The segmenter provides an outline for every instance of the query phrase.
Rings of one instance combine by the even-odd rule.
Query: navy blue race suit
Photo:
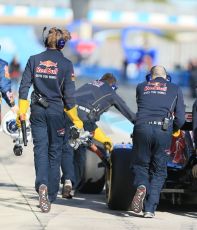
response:
[[[75,94],[76,100],[77,105],[79,105],[78,111],[82,120],[91,120],[95,122],[100,120],[100,116],[105,112],[106,112],[113,106],[124,116],[131,122],[134,122],[135,118],[135,114],[130,110],[124,101],[108,83],[103,81],[96,80],[96,81],[91,82],[86,84],[82,86],[78,89],[77,90]],[[93,117],[89,117],[89,111],[93,112]],[[83,110],[86,108],[87,112]]]
[[[134,187],[136,188],[141,185],[145,185],[147,189],[147,194],[144,203],[144,211],[154,213],[159,202],[160,193],[167,176],[167,162],[169,158],[169,150],[173,131],[176,131],[181,128],[185,121],[185,108],[181,89],[176,85],[163,79],[165,78],[158,77],[156,79],[138,84],[136,91],[136,96],[138,108],[136,116],[136,122],[134,126],[133,137],[133,146],[132,153],[133,157],[131,167]],[[163,124],[166,117],[169,121],[168,128]]]
[[[62,149],[65,132],[65,123],[64,108],[69,110],[75,106],[74,91],[75,93],[75,84],[73,80],[74,75],[72,62],[63,56],[61,51],[54,49],[47,49],[47,50],[39,54],[30,57],[28,61],[24,72],[22,78],[19,90],[19,99],[27,100],[30,86],[33,85],[33,90],[31,98],[31,112],[30,119],[33,139],[34,147],[34,157],[36,177],[35,184],[35,188],[37,192],[41,184],[45,184],[48,188],[49,199],[51,202],[55,200],[59,189],[60,172],[60,168]],[[39,101],[39,96],[48,103],[48,107],[44,107]]]
[[[104,81],[96,80],[89,83],[84,84],[84,85],[77,89],[75,93],[76,103],[78,107],[78,114],[84,125],[84,129],[91,132],[95,130],[97,126],[96,122],[100,120],[100,116],[105,112],[106,112],[113,106],[124,116],[132,123],[135,121],[135,114],[131,111],[123,100],[109,84]],[[62,170],[63,174],[62,179],[62,184],[67,179],[71,179],[72,183],[77,187],[81,181],[81,179],[83,176],[85,164],[85,154],[86,148],[82,146],[78,148],[75,152],[74,156],[75,174],[75,178],[73,172],[73,164],[72,166],[73,158],[73,154],[68,152],[73,150],[66,144],[64,147],[62,162]]]

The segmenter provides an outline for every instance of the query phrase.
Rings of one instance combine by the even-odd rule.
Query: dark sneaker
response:
[[[144,212],[144,218],[152,218],[156,215],[154,213],[150,212]]]
[[[63,184],[62,193],[62,198],[64,198],[71,199],[73,195],[72,196],[71,190],[72,192],[72,184],[71,180],[65,180],[65,183]]]
[[[132,201],[131,208],[131,210],[135,212],[136,213],[140,213],[142,211],[143,207],[143,203],[146,193],[146,187],[143,185],[141,185],[137,187],[137,190]]]
[[[47,213],[50,211],[51,205],[48,199],[48,190],[46,185],[42,184],[41,186],[40,184],[39,191],[39,206],[42,212]]]

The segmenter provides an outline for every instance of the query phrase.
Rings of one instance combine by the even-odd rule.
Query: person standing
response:
[[[3,98],[14,113],[17,112],[18,107],[15,104],[14,98],[11,87],[11,82],[9,72],[8,64],[5,60],[1,59],[0,60],[0,129],[1,127],[1,110],[2,96]]]
[[[18,91],[19,81],[20,83],[21,77],[21,66],[16,56],[14,56],[9,66],[10,77],[12,85],[12,89],[15,94],[15,96]]]
[[[192,126],[193,132],[194,148],[194,156],[195,160],[194,161],[194,165],[192,167],[192,174],[194,178],[197,178],[197,99],[196,99],[193,104],[192,109]],[[194,186],[197,186],[197,182],[196,185]]]
[[[170,82],[170,77],[168,76],[164,67],[158,65],[152,67],[148,76],[147,74],[147,80],[137,85],[136,92],[136,97],[138,109],[136,116],[136,122],[134,126],[133,137],[133,147],[132,151],[133,157],[131,165],[131,170],[133,181],[133,185],[136,190],[130,209],[136,213],[140,213],[143,209],[145,218],[153,218],[159,201],[160,193],[167,176],[167,163],[169,158],[168,154],[171,142],[172,134],[176,134],[185,122],[185,109],[182,91],[181,91],[180,87]]]
[[[42,212],[49,212],[51,207],[51,203],[56,199],[59,188],[60,174],[60,167],[63,143],[65,132],[65,112],[79,129],[83,129],[83,123],[78,117],[74,99],[75,86],[73,66],[72,62],[64,56],[61,51],[64,47],[66,42],[72,38],[68,30],[53,27],[49,29],[47,37],[44,41],[47,49],[43,52],[30,57],[23,73],[19,89],[19,111],[17,119],[17,125],[20,126],[20,121],[24,119],[28,109],[29,103],[27,99],[30,86],[33,84],[33,91],[31,95],[31,111],[30,118],[32,133],[34,148],[34,158],[36,179],[35,180],[35,189],[39,195],[39,205]],[[43,35],[44,33],[45,27],[43,30]]]
[[[195,59],[191,60],[190,60],[188,64],[188,68],[189,80],[189,84],[191,96],[192,98],[196,98],[197,96],[197,60]]]
[[[194,143],[195,151],[197,148],[197,98],[196,98],[193,104],[192,109],[192,125],[193,125],[192,127],[193,131],[193,135]]]

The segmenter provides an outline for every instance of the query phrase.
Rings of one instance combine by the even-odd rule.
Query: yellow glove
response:
[[[19,110],[17,114],[16,123],[19,128],[21,127],[21,123],[20,121],[21,119],[26,120],[26,114],[29,107],[29,102],[28,100],[20,99],[19,100]]]
[[[73,107],[72,109],[68,110],[67,111],[65,107],[64,109],[65,113],[66,113],[74,124],[78,129],[82,129],[83,127],[83,123],[78,116],[77,109],[77,107]]]
[[[175,137],[179,137],[181,133],[180,128],[178,131],[174,132],[173,132],[172,136]]]
[[[94,134],[93,138],[99,142],[103,143],[108,150],[111,151],[113,150],[113,144],[111,138],[110,138],[107,136],[105,134],[100,128],[96,128],[94,132]]]

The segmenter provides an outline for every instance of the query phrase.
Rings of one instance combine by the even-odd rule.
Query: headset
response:
[[[56,48],[59,49],[63,49],[66,43],[65,39],[63,39],[63,34],[62,30],[58,29],[56,29],[56,34],[59,33],[60,33],[62,37],[61,36],[58,40],[57,38],[56,44]],[[43,29],[42,35],[44,44],[45,44],[45,47],[47,47],[48,42],[48,38],[45,38],[44,34],[46,29],[47,29],[46,25]]]
[[[147,74],[146,77],[146,81],[148,82],[152,80],[152,75],[153,71],[156,66],[153,66],[150,71],[151,72]],[[166,75],[166,80],[169,82],[171,82],[171,77],[167,72],[165,68],[163,67],[165,71]]]
[[[112,84],[111,86],[114,91],[116,91],[118,88],[119,87],[115,84]]]

